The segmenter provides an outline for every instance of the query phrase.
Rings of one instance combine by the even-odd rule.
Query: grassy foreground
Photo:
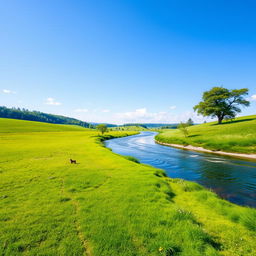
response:
[[[159,134],[156,139],[161,142],[177,144],[190,145],[202,147],[213,150],[219,150],[228,152],[247,153],[256,153],[256,114],[251,116],[246,116],[237,118],[232,121],[227,121],[219,125],[215,122],[192,126],[188,128],[189,135],[186,139],[180,130],[169,130]]]
[[[256,210],[238,206],[220,199],[213,193],[194,183],[165,177],[163,171],[128,160],[103,147],[100,141],[104,139],[97,132],[79,127],[65,126],[14,120],[0,119],[0,138],[1,142],[0,161],[0,255],[94,255],[98,256],[172,255],[194,256],[211,255],[253,255],[256,250]],[[105,137],[124,136],[133,132],[111,132]],[[79,164],[73,166],[68,162],[69,158],[76,159]]]

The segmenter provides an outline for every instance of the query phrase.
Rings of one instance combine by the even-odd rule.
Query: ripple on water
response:
[[[201,153],[169,147],[157,144],[154,141],[154,137],[157,133],[149,132],[142,132],[141,134],[132,136],[109,140],[106,142],[106,146],[112,149],[113,152],[124,155],[130,155],[136,157],[142,163],[149,164],[157,168],[160,168],[165,170],[168,176],[176,178],[180,178],[197,182],[213,190],[222,197],[234,203],[256,207],[256,162],[245,161],[229,157],[221,156],[217,156],[205,153]]]

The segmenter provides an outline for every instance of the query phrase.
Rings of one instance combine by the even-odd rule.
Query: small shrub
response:
[[[157,170],[154,174],[155,176],[160,177],[167,177],[166,173],[162,170]]]
[[[132,156],[123,156],[128,160],[136,163],[140,163],[140,161],[136,158]]]
[[[189,133],[188,132],[187,126],[188,128],[188,124],[184,123],[181,122],[178,127],[178,128],[182,133],[185,137],[188,137]]]

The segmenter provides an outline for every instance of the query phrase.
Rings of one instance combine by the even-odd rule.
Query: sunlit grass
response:
[[[0,119],[1,154],[0,159],[0,255],[88,255],[105,256],[120,255],[124,256],[145,255],[181,255],[185,256],[220,255],[252,255],[256,251],[255,210],[234,205],[218,198],[215,194],[194,183],[166,177],[163,171],[136,162],[113,153],[101,144],[102,139],[134,134],[131,132],[112,132],[100,137],[99,132],[72,126],[61,126],[49,124]],[[78,164],[69,164],[69,158],[77,160]]]
[[[192,126],[188,128],[189,136],[185,138],[182,133],[178,130],[173,130],[165,131],[157,136],[156,139],[162,142],[177,144],[200,146],[209,149],[215,150],[219,150],[231,152],[248,153],[256,153],[256,116],[248,116],[237,118],[231,122],[225,122],[219,126],[214,122],[205,124]]]

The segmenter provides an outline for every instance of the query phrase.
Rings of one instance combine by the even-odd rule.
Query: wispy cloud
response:
[[[115,114],[114,119],[115,119],[117,123],[125,123],[129,122],[134,123],[178,123],[181,121],[186,121],[190,118],[192,118],[194,122],[196,122],[200,123],[207,119],[207,122],[209,118],[205,118],[201,116],[198,116],[195,112],[189,111],[184,112],[179,114],[174,114],[170,112],[160,111],[162,112],[150,112],[145,108],[141,108],[134,111],[133,111]]]
[[[58,106],[62,104],[63,103],[58,102],[53,98],[49,97],[48,99],[47,97],[45,104],[49,105],[53,105]]]
[[[177,108],[174,104],[173,106],[170,106],[169,109],[172,110],[176,109]]]
[[[89,111],[88,109],[82,108],[77,108],[79,109],[75,109],[74,111],[80,113],[85,113]]]
[[[103,109],[102,111],[103,113],[107,113],[111,111],[108,109]]]
[[[6,94],[16,94],[16,92],[8,89],[3,89],[2,92]]]
[[[255,94],[251,96],[250,100],[252,101],[256,101],[256,94]]]

